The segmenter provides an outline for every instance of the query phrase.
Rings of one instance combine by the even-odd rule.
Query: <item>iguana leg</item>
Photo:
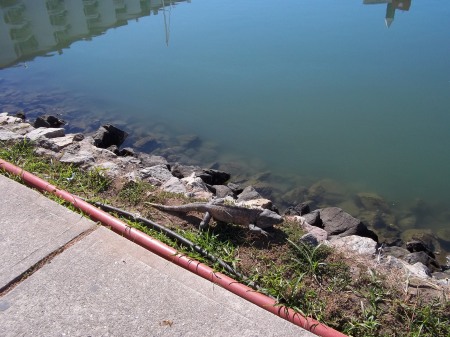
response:
[[[208,228],[209,222],[211,218],[211,214],[208,212],[206,212],[202,221],[200,224],[199,229],[203,230]]]
[[[249,228],[250,231],[262,234],[266,236],[267,236],[270,234],[259,227],[253,224],[249,224],[248,228]]]

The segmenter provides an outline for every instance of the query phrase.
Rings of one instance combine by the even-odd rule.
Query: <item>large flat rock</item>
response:
[[[5,337],[23,335],[50,336],[248,336],[314,336],[308,332],[175,265],[157,256],[104,228],[100,228],[59,255],[0,299],[0,329]]]
[[[57,250],[84,232],[96,226],[93,222],[65,208],[50,200],[38,192],[7,178],[0,173],[0,254],[1,258],[0,269],[0,290],[48,255]]]

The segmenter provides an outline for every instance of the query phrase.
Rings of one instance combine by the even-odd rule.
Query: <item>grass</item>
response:
[[[299,240],[303,233],[297,223],[287,221],[282,225],[276,227],[270,238],[258,236],[249,232],[246,228],[230,224],[213,224],[208,231],[199,231],[196,226],[200,220],[190,215],[178,216],[163,213],[147,206],[145,202],[166,203],[184,203],[192,200],[179,195],[159,191],[154,185],[140,181],[114,185],[103,171],[94,169],[86,171],[72,165],[67,165],[50,158],[36,155],[33,144],[24,141],[13,143],[0,142],[0,157],[42,178],[59,187],[79,196],[111,204],[164,224],[212,254],[226,262],[246,277],[245,282],[258,284],[261,291],[275,298],[279,306],[287,306],[306,316],[312,317],[350,336],[410,336],[419,337],[450,336],[450,303],[447,298],[428,297],[421,293],[408,294],[389,278],[393,276],[380,273],[356,262],[324,245],[311,246]],[[181,246],[166,236],[140,223],[123,219],[128,225],[146,233],[190,256],[207,264],[211,263],[192,249]],[[216,270],[224,272],[218,264],[213,265]],[[21,181],[17,176],[11,178]],[[59,201],[68,206],[72,205]]]

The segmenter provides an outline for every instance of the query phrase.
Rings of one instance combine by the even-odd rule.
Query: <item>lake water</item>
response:
[[[347,196],[360,192],[377,193],[404,213],[421,198],[434,215],[424,223],[413,222],[412,227],[450,228],[450,131],[450,2],[433,0],[340,1],[336,0],[239,1],[222,0],[165,1],[161,0],[84,1],[2,0],[0,4],[0,89],[34,93],[38,97],[20,107],[33,113],[37,98],[54,94],[64,98],[53,103],[74,128],[83,119],[123,122],[135,139],[148,133],[159,134],[169,142],[179,135],[198,135],[204,144],[185,156],[204,165],[220,162],[219,167],[251,172],[272,172],[264,176],[268,183],[276,185],[277,197],[284,202],[283,195],[300,186],[307,188],[316,182],[325,179],[341,186]],[[12,103],[4,97],[0,103],[5,111]]]

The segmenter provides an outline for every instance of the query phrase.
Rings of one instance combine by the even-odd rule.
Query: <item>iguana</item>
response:
[[[283,218],[275,212],[267,209],[257,208],[250,208],[232,205],[229,205],[215,201],[211,202],[205,203],[200,202],[192,203],[179,206],[169,206],[151,203],[146,203],[160,210],[168,212],[180,212],[184,213],[193,212],[200,212],[205,213],[204,217],[199,227],[201,229],[206,229],[211,218],[220,222],[231,223],[248,226],[251,231],[258,232],[267,235],[268,233],[262,229],[265,229],[271,227],[276,224],[283,222]]]

